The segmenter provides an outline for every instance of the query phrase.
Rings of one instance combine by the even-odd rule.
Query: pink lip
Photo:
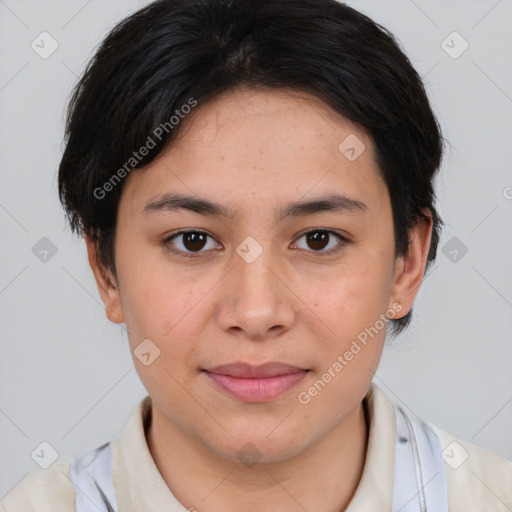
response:
[[[246,402],[266,402],[276,398],[290,389],[306,375],[309,371],[297,367],[277,362],[267,363],[263,365],[255,366],[240,362],[218,366],[205,371],[206,375],[217,385],[232,396]]]

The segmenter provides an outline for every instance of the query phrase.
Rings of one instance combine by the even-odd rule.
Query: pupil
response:
[[[308,234],[308,242],[311,248],[316,249],[322,249],[326,246],[328,242],[329,234],[325,232],[318,231]]]
[[[202,249],[204,247],[206,238],[204,234],[200,233],[193,232],[185,234],[184,239],[185,237],[184,243],[185,247],[189,250],[193,251]]]

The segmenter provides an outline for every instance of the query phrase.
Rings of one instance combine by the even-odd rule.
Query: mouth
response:
[[[273,362],[256,366],[241,362],[236,362],[202,370],[215,387],[230,396],[245,402],[255,403],[272,401],[287,392],[305,377],[310,370],[278,362]]]

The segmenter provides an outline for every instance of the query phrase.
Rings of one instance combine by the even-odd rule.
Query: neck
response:
[[[226,460],[170,422],[152,405],[152,417],[147,429],[146,438],[153,458],[164,480],[178,501],[191,510],[202,512],[252,512],[256,510],[271,510],[277,512],[296,510],[339,512],[345,510],[354,494],[362,475],[366,453],[368,434],[368,418],[363,402],[345,420],[317,442],[298,455],[280,462],[260,464],[248,467],[237,461]]]

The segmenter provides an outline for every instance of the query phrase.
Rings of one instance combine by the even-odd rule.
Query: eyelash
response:
[[[201,234],[214,239],[209,233],[201,230],[193,230],[189,229],[179,231],[165,238],[162,242],[165,247],[171,252],[183,257],[188,257],[192,258],[197,257],[203,253],[201,252],[186,252],[173,248],[171,242],[172,240],[180,235],[190,233]],[[315,254],[328,255],[332,255],[336,254],[342,250],[346,244],[350,243],[349,239],[334,231],[322,228],[317,228],[315,229],[310,229],[301,233],[296,240],[298,240],[304,236],[311,233],[327,233],[330,235],[334,235],[339,238],[340,242],[337,248],[326,251],[312,251],[314,250],[306,251]]]

